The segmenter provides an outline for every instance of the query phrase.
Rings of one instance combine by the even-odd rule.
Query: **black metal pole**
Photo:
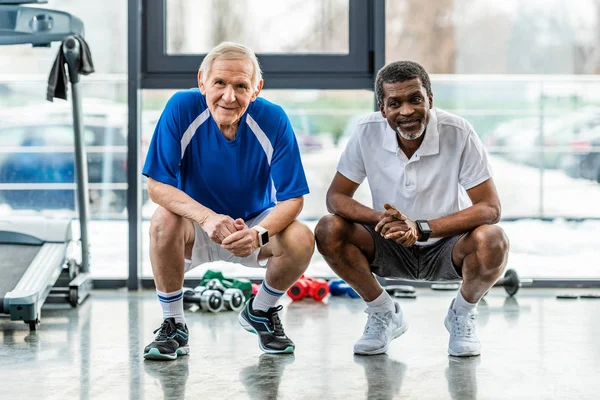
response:
[[[129,290],[136,290],[140,287],[139,266],[141,258],[141,181],[140,177],[141,173],[140,146],[141,141],[140,126],[140,96],[139,92],[141,69],[141,41],[142,7],[141,0],[128,0],[128,139],[127,174],[128,190],[127,197],[129,240],[129,264],[127,286]]]

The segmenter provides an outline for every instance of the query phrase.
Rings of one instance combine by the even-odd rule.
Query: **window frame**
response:
[[[385,0],[368,1],[360,0],[348,0],[349,10],[349,52],[345,54],[257,54],[262,67],[266,89],[372,89],[374,76],[385,56],[385,46],[383,42],[385,27],[384,15],[385,11]],[[168,55],[167,51],[166,0],[142,0],[143,11],[142,26],[142,68],[141,89],[183,89],[197,86],[196,75],[205,54]]]

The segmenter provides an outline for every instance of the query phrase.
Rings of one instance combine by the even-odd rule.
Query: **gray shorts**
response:
[[[459,235],[441,239],[430,245],[404,247],[398,244],[393,240],[383,238],[379,233],[375,231],[373,226],[363,225],[371,234],[374,240],[375,255],[371,267],[372,272],[381,277],[390,277],[409,280],[442,281],[449,281],[462,280],[461,274],[452,261],[452,250],[455,244],[463,235]]]
[[[235,256],[227,250],[223,249],[220,245],[212,241],[204,230],[198,225],[194,223],[195,233],[195,240],[193,245],[192,256],[191,260],[185,260],[184,272],[187,272],[196,267],[206,263],[218,261],[224,261],[234,263],[241,264],[247,267],[265,268],[269,259],[258,260],[258,256],[260,248],[248,257],[242,258]],[[259,224],[273,209],[269,208],[257,215],[245,221],[248,227],[252,227]]]

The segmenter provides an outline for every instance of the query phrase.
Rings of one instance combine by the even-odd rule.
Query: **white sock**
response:
[[[162,292],[157,289],[157,293],[163,313],[163,320],[171,317],[175,318],[176,323],[181,323],[185,325],[185,321],[183,307],[183,293],[182,289],[173,292],[167,293]]]
[[[393,301],[389,294],[384,290],[383,291],[375,300],[374,300],[370,302],[366,302],[367,306],[372,308],[376,307],[377,308],[387,308],[394,311],[395,310],[395,306]]]
[[[254,310],[259,310],[266,311],[268,308],[276,306],[281,297],[285,292],[275,289],[268,285],[265,278],[259,290],[255,296],[253,301],[252,308]]]
[[[461,290],[460,288],[459,290],[456,299],[452,308],[458,312],[456,313],[465,314],[475,309],[477,305],[477,303],[470,303],[466,301],[462,295]]]

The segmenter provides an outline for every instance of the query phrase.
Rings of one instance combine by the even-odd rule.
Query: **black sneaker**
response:
[[[144,358],[155,360],[172,360],[176,359],[178,355],[185,355],[189,354],[188,335],[188,330],[187,326],[180,323],[176,323],[173,317],[164,320],[161,326],[153,332],[157,334],[154,341],[144,349]]]
[[[252,305],[254,298],[253,296],[246,304],[244,308],[238,317],[239,323],[248,331],[257,334],[259,338],[259,347],[266,353],[276,354],[279,353],[293,353],[295,348],[294,342],[285,335],[278,313],[283,307],[280,305],[276,307],[270,307],[267,311],[257,310],[252,310]]]

